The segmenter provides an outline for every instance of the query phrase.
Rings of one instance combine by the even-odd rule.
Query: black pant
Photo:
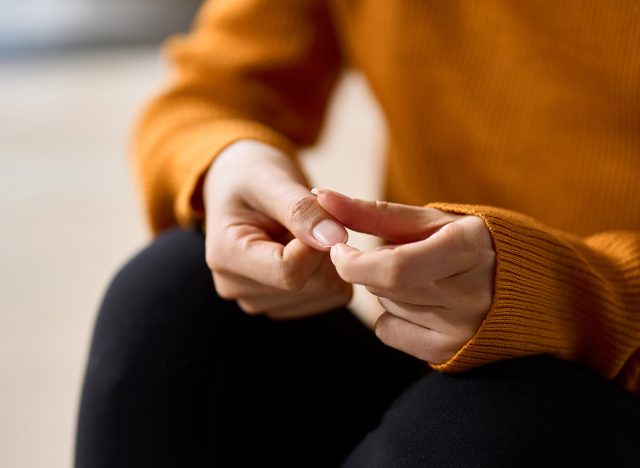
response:
[[[428,372],[424,363],[384,346],[345,309],[308,319],[278,322],[245,315],[234,303],[217,298],[205,260],[202,234],[176,230],[163,235],[125,266],[110,286],[98,316],[81,400],[76,451],[76,467],[283,467],[344,466],[353,467],[484,466],[539,466],[564,463],[609,466],[640,466],[640,401],[581,367],[543,356],[497,363],[455,376]]]

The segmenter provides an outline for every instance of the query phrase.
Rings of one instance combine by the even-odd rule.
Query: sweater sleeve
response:
[[[561,359],[582,362],[608,379],[618,379],[626,390],[640,394],[640,233],[623,231],[601,233],[583,238],[550,228],[535,220],[517,213],[492,207],[436,203],[428,206],[446,211],[478,216],[484,220],[492,235],[496,252],[496,274],[493,304],[484,322],[474,337],[447,362],[432,365],[435,369],[447,372],[463,371],[494,361],[537,354],[549,354]]]
[[[134,163],[150,225],[154,233],[175,224],[191,225],[203,216],[201,185],[204,174],[216,156],[227,146],[240,139],[255,139],[274,146],[294,157],[295,148],[312,144],[318,136],[329,95],[340,71],[341,59],[326,3],[321,0],[210,0],[204,4],[189,35],[172,39],[166,46],[174,71],[170,85],[147,106],[134,136]]]

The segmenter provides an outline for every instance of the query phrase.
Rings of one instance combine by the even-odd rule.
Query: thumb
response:
[[[301,240],[304,244],[317,250],[326,251],[334,244],[347,242],[348,236],[346,229],[320,206],[316,198],[304,185],[296,183],[288,183],[285,188],[281,186],[277,193],[265,193],[260,203],[262,210],[285,227],[297,238]]]
[[[382,201],[368,201],[352,198],[332,190],[315,188],[311,191],[316,195],[318,204],[327,212],[346,227],[355,231],[371,234],[392,241],[400,243],[407,243],[417,241],[428,237],[444,225],[454,221],[454,217],[445,212],[430,208],[393,203]]]

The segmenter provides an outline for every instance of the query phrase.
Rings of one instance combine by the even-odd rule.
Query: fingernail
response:
[[[317,196],[321,194],[334,196],[340,198],[346,199],[350,199],[351,198],[341,193],[328,189],[314,187],[314,188],[311,189],[311,193]]]
[[[317,224],[312,230],[312,235],[318,242],[324,246],[331,246],[338,243],[346,242],[348,236],[344,228],[336,222],[329,219],[324,219]]]

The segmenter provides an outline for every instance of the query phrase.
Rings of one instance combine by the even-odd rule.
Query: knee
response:
[[[91,460],[91,467],[102,453],[110,461],[116,453],[136,455],[136,441],[144,440],[144,444],[171,451],[173,447],[162,442],[169,435],[181,438],[198,419],[198,402],[204,400],[217,364],[217,348],[224,349],[224,343],[217,343],[220,338],[231,334],[220,320],[222,309],[230,311],[233,305],[222,301],[216,296],[211,276],[204,260],[204,239],[200,233],[175,230],[162,235],[125,265],[117,274],[108,289],[99,311],[85,375],[78,421],[78,458]],[[177,436],[166,428],[180,428]]]
[[[613,385],[576,365],[545,357],[536,357],[502,362],[462,374],[452,375],[432,373],[418,381],[396,400],[376,429],[367,436],[353,454],[349,466],[541,466],[580,462],[622,466],[634,459],[632,451],[640,449],[637,426],[640,406]]]
[[[164,308],[176,304],[183,304],[194,298],[200,298],[202,293],[213,292],[212,280],[204,259],[204,238],[199,232],[175,229],[160,235],[148,246],[126,263],[114,277],[108,289],[102,304],[102,309],[136,310]]]
[[[194,231],[173,230],[161,235],[150,245],[134,257],[118,272],[109,286],[101,305],[95,326],[93,339],[86,376],[93,376],[100,381],[106,392],[115,393],[122,382],[134,374],[143,375],[169,367],[189,355],[207,329],[217,300],[210,275],[204,260],[204,242],[201,234]]]

